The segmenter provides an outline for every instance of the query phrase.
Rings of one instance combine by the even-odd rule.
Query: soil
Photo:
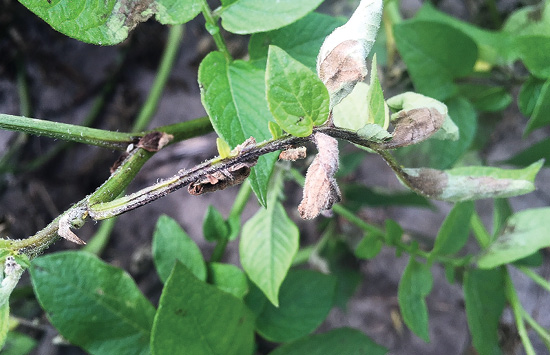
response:
[[[18,78],[24,77],[28,84],[32,111],[25,114],[42,119],[79,124],[84,120],[101,88],[115,75],[116,84],[93,126],[110,130],[128,131],[150,89],[165,42],[167,29],[152,20],[141,24],[126,42],[118,46],[104,47],[81,43],[56,32],[14,0],[0,0],[0,113],[22,115],[18,90]],[[397,300],[397,286],[407,261],[407,256],[397,257],[393,249],[384,249],[374,260],[361,262],[362,283],[345,310],[335,308],[319,330],[324,331],[335,327],[348,326],[360,329],[395,354],[472,354],[461,287],[447,282],[441,266],[433,266],[434,288],[427,300],[429,309],[431,343],[427,344],[410,332],[400,321]],[[73,204],[95,190],[109,175],[109,168],[121,153],[98,148],[74,144],[34,171],[0,172],[0,237],[20,238],[32,235]],[[227,190],[203,196],[191,196],[185,191],[179,191],[120,217],[102,257],[105,261],[128,270],[143,292],[156,304],[162,287],[154,269],[151,256],[151,236],[158,216],[166,214],[178,220],[208,258],[214,247],[202,238],[202,218],[210,203],[227,216],[237,191],[236,187]],[[200,100],[196,75],[199,62],[214,46],[199,19],[188,24],[174,69],[150,128],[205,116]],[[134,191],[216,155],[215,136],[210,134],[177,144],[158,153],[144,168],[128,189]],[[404,208],[362,209],[361,216],[375,224],[387,218],[396,219],[410,235],[420,236],[428,247],[452,205],[445,203],[434,203],[435,209]],[[526,120],[512,104],[498,119],[498,123],[483,153],[489,164],[507,157],[547,135],[548,131],[538,131],[526,140],[521,139]],[[40,326],[22,327],[40,341],[33,354],[83,354],[81,349],[53,341],[57,334],[36,304],[11,307],[17,315],[29,319],[37,319]],[[51,139],[21,135],[0,130],[0,157],[20,140],[24,141],[12,167],[17,170],[41,156],[60,143]],[[526,308],[543,327],[550,327],[550,297],[525,277],[511,269],[512,276]],[[390,169],[375,155],[367,155],[354,177],[358,183],[395,189],[403,189]],[[537,179],[538,192],[511,200],[514,210],[550,205],[550,173],[546,168]],[[439,7],[461,18],[471,19],[479,10],[480,2],[439,1]],[[299,225],[302,239],[311,243],[320,237],[315,222],[300,221],[296,210],[297,198],[288,198],[288,212]],[[503,319],[503,336],[510,345],[508,353],[520,353],[511,315],[507,313]],[[227,36],[230,49],[237,57],[246,52],[246,39]],[[231,242],[224,261],[238,264],[238,243]],[[478,205],[485,223],[491,224],[491,202],[481,201]],[[87,241],[97,228],[97,224],[89,223],[77,233]],[[345,2],[330,2],[326,9],[340,12],[349,10],[349,3]],[[412,0],[402,2],[405,14],[413,14],[421,2]],[[46,252],[79,248],[69,242],[59,241]],[[251,217],[259,206],[251,199],[243,215],[243,221]],[[499,10],[510,12],[518,1],[498,1]],[[547,280],[550,276],[550,264],[546,256],[544,265],[537,271]],[[533,340],[539,354],[545,353],[543,344],[534,335]],[[288,196],[302,194],[296,186],[288,186],[293,193]],[[120,56],[126,56],[120,68],[115,64]],[[22,282],[23,289],[30,284],[27,276]]]

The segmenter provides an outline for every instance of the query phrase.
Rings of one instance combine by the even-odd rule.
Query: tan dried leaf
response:
[[[279,155],[279,160],[291,161],[295,161],[297,160],[306,158],[307,154],[306,149],[306,147],[302,146],[300,147],[292,148],[282,151]]]
[[[151,132],[142,137],[137,144],[137,148],[142,148],[150,152],[157,152],[165,146],[174,138],[173,135],[162,132]]]
[[[395,128],[392,134],[392,139],[382,145],[382,148],[387,149],[393,149],[418,143],[427,139],[430,137],[441,128],[446,117],[435,108],[431,107],[426,107],[424,108],[418,108],[400,111],[395,121]]]
[[[67,213],[59,220],[58,227],[58,235],[63,238],[70,241],[80,245],[84,245],[87,243],[80,239],[73,231],[72,233],[71,227],[77,227],[82,226],[75,223],[74,219],[76,215],[73,213]]]
[[[314,133],[314,140],[318,149],[318,153],[309,168],[306,174],[305,184],[303,194],[303,198],[298,208],[301,218],[306,219],[312,219],[318,216],[322,212],[330,209],[333,204],[341,201],[341,194],[334,175],[338,169],[338,143],[336,139],[322,133]]]

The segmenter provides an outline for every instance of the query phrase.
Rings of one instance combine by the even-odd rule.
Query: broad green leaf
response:
[[[243,227],[239,248],[241,264],[249,277],[266,295],[274,305],[279,305],[278,296],[280,287],[287,273],[293,258],[298,249],[299,239],[299,231],[297,227],[287,215],[285,209],[279,201],[274,201],[268,205],[267,209],[261,208]]]
[[[509,263],[529,255],[542,248],[550,246],[550,239],[548,233],[548,222],[550,218],[550,208],[536,208],[522,211],[515,214],[509,218],[503,231],[489,246],[480,256],[477,263],[480,268],[489,269],[504,264]]]
[[[550,138],[546,138],[536,143],[506,160],[502,163],[518,166],[526,166],[533,163],[544,159],[544,166],[550,166]]]
[[[292,57],[306,66],[313,71],[316,66],[317,55],[324,40],[335,28],[346,22],[341,19],[315,12],[307,15],[298,21],[290,25],[274,31],[258,33],[253,34],[250,39],[249,46],[249,53],[251,61],[256,61],[265,63],[267,60],[269,46],[274,45],[282,49]]]
[[[383,241],[380,237],[370,234],[366,234],[357,246],[355,250],[355,254],[358,258],[365,259],[372,259],[377,256],[381,249],[383,245]]]
[[[509,92],[504,87],[475,84],[459,84],[459,93],[464,97],[468,99],[477,110],[484,112],[496,112],[501,111],[510,105],[513,99]]]
[[[304,0],[300,1],[288,0],[280,0],[276,1],[268,0],[236,0],[234,1],[222,1],[222,9],[221,13],[222,21],[222,25],[227,31],[238,34],[246,34],[269,31],[286,26],[300,19],[316,8],[323,0]]]
[[[425,341],[429,343],[428,316],[428,312],[425,299],[432,289],[433,281],[431,271],[427,265],[416,261],[412,256],[402,276],[398,289],[398,301],[402,316],[405,323],[413,332]]]
[[[148,354],[150,333],[155,313],[155,309],[140,291],[129,275],[122,270],[109,265],[89,253],[69,251],[46,255],[34,259],[31,265],[30,272],[35,293],[41,306],[48,314],[50,321],[68,341],[81,347],[91,354]]]
[[[334,107],[333,112],[333,123],[338,127],[350,129],[356,131],[364,127],[369,121],[369,107],[367,97],[369,90],[369,85],[363,82],[358,82],[351,93],[344,98],[342,100],[339,104]]]
[[[229,235],[229,228],[228,224],[223,217],[219,211],[213,206],[209,205],[205,216],[203,222],[203,233],[204,237],[207,241],[214,242],[223,240],[228,239]]]
[[[456,168],[444,171],[431,169],[403,169],[408,182],[418,190],[432,198],[454,202],[492,198],[500,198],[516,196],[531,192],[535,189],[534,180],[542,165],[542,160],[522,169],[503,169],[491,167],[483,167],[477,166]]]
[[[529,76],[529,78],[525,81],[521,87],[518,97],[518,106],[520,110],[523,115],[528,117],[532,115],[539,101],[541,90],[545,83],[545,80],[539,79],[533,76]]]
[[[275,46],[269,46],[266,74],[267,97],[269,109],[282,129],[293,135],[305,137],[312,133],[312,127],[324,123],[328,117],[329,111],[329,95],[327,89],[317,76],[305,66],[294,59],[281,49]]]
[[[377,344],[371,339],[360,331],[352,328],[338,328],[325,333],[311,335],[280,346],[268,354],[271,355],[340,355],[344,354],[349,355],[361,355],[365,354],[374,355],[383,355],[387,353],[387,349]]]
[[[143,2],[136,0],[123,1],[111,0],[91,2],[87,1],[57,0],[42,2],[34,0],[19,0],[22,4],[46,22],[56,30],[66,35],[82,41],[102,45],[111,45],[119,43],[126,39],[130,31],[141,22],[145,21],[155,14],[158,21],[164,24],[182,24],[191,20],[200,12],[202,1],[198,0],[162,0]]]
[[[216,132],[233,147],[238,146],[252,135],[258,142],[272,138],[268,129],[268,122],[273,119],[267,105],[265,89],[265,71],[256,68],[246,62],[237,60],[230,63],[221,52],[213,52],[204,58],[199,67],[198,79],[201,87],[201,99]],[[277,155],[272,153],[260,156],[256,166],[252,168],[249,178],[252,188],[262,205],[266,205],[267,186]]]
[[[248,293],[248,282],[246,276],[242,270],[236,266],[230,264],[218,263],[213,262],[213,263],[208,264],[208,278],[209,282],[217,286],[221,290],[229,293],[241,299]]]
[[[412,192],[406,191],[398,191],[380,188],[381,187],[370,187],[360,184],[346,184],[343,188],[343,192],[345,204],[354,210],[356,210],[361,206],[377,207],[394,206],[430,207],[431,203],[424,197]]]
[[[487,270],[469,269],[464,274],[464,282],[463,286],[467,319],[473,344],[475,348],[480,355],[496,355],[502,353],[499,346],[499,336],[498,334],[499,322],[506,300],[504,291],[505,275],[504,269]]]
[[[470,229],[469,227],[472,214],[474,210],[474,203],[470,201],[466,202],[457,203],[446,217],[437,235],[433,249],[431,254],[436,255],[451,255],[457,253],[466,243],[468,239]]]
[[[550,37],[550,7],[547,2],[542,2],[536,5],[525,6],[517,10],[509,16],[502,28],[504,32],[508,32],[511,36],[540,35]]]
[[[308,270],[297,270],[289,273],[282,285],[279,296],[279,308],[267,302],[256,320],[256,330],[265,339],[275,342],[288,342],[299,338],[311,333],[323,322],[332,307],[336,284],[335,277]]]
[[[197,278],[204,281],[206,278],[206,266],[201,251],[194,241],[190,238],[175,220],[165,215],[161,215],[158,219],[153,236],[152,248],[153,260],[159,276],[163,283],[167,280],[177,260],[181,261],[185,265],[190,269]]]
[[[477,114],[471,103],[463,98],[459,97],[450,100],[446,102],[448,109],[449,115],[458,128],[459,132],[459,139],[454,141],[440,140],[437,139],[438,131],[427,141],[398,149],[395,153],[407,166],[417,167],[424,166],[439,169],[446,169],[452,166],[466,151],[472,143],[477,129]],[[387,104],[390,104],[390,99]]]
[[[386,231],[385,238],[385,239],[388,245],[396,245],[397,242],[401,240],[403,234],[403,230],[399,224],[393,220],[389,219],[388,218],[385,222]]]
[[[532,115],[525,130],[525,134],[528,134],[537,129],[546,126],[550,124],[550,78],[543,85],[540,89],[540,95],[539,95],[533,110]]]
[[[397,47],[401,56],[405,62],[416,89],[420,93],[443,101],[455,94],[457,89],[453,81],[456,78],[463,77],[471,73],[478,56],[477,46],[470,38],[462,32],[446,24],[424,21],[408,21],[399,23],[393,27]]]
[[[546,79],[550,78],[550,65],[548,62],[548,54],[550,51],[550,37],[537,35],[532,36],[521,36],[515,37],[514,46],[520,58],[530,72],[532,74],[537,77]]]
[[[182,263],[178,261],[163,290],[155,318],[151,336],[151,347],[153,354],[194,354],[245,355],[253,353],[254,339],[254,316],[240,299],[213,286],[198,280]]]
[[[9,327],[9,302],[5,302],[4,304],[0,305],[0,350],[2,350],[6,341],[8,335]]]
[[[368,91],[367,96],[369,120],[367,121],[378,125],[385,129],[387,129],[389,125],[389,110],[384,100],[384,97],[382,89],[378,76],[376,56],[375,54],[372,60],[370,80],[369,90]]]
[[[0,348],[2,355],[15,355],[30,354],[37,344],[37,340],[25,334],[13,331],[10,331],[7,335],[6,343],[2,349],[1,342],[0,343]]]

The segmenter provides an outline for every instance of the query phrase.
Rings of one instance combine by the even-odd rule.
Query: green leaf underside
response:
[[[323,14],[317,13],[311,13],[298,21],[290,25],[274,31],[253,34],[250,39],[249,46],[249,53],[251,61],[267,61],[268,51],[269,45],[274,45],[282,49],[292,57],[306,66],[313,71],[316,66],[317,54],[324,40],[335,28],[344,24],[344,20]]]
[[[303,0],[299,1],[289,0],[280,0],[276,1],[268,0],[236,0],[234,1],[222,1],[222,25],[227,31],[239,34],[248,34],[269,31],[283,27],[292,23],[300,19],[316,8],[323,0]]]
[[[248,282],[245,273],[235,265],[222,263],[217,263],[213,262],[208,265],[209,277],[209,282],[217,286],[221,290],[234,295],[236,297],[242,299],[248,292]]]
[[[504,290],[505,274],[503,269],[484,270],[472,269],[468,269],[464,275],[464,291],[465,305],[468,324],[472,338],[473,345],[479,354],[497,355],[502,353],[499,344],[499,336],[498,334],[499,322],[506,300]]]
[[[425,297],[430,293],[433,283],[433,279],[429,267],[425,264],[417,262],[412,256],[402,276],[398,289],[398,300],[402,316],[405,323],[413,332],[425,341],[429,343],[428,312]]]
[[[207,284],[199,280],[181,263],[178,261],[164,288],[159,303],[159,307],[154,322],[151,339],[151,347],[154,354],[190,354],[245,355],[253,353],[254,339],[254,317],[241,300],[228,293],[221,291],[215,286]]]
[[[466,243],[468,239],[470,229],[469,226],[472,214],[474,210],[474,203],[470,201],[468,202],[457,203],[445,219],[439,231],[435,241],[434,247],[431,253],[435,255],[451,255],[457,253]]]
[[[47,312],[52,323],[67,340],[93,354],[148,354],[150,333],[155,309],[143,295],[129,275],[122,270],[106,264],[89,253],[71,251],[47,255],[34,259],[30,269],[31,277],[35,292],[41,305]]]
[[[199,82],[201,86],[201,97],[203,104],[218,135],[234,147],[252,136],[259,142],[272,138],[268,128],[268,122],[273,119],[268,107],[265,92],[265,72],[254,67],[250,64],[239,60],[229,63],[221,52],[213,52],[204,58],[199,68]],[[249,178],[252,188],[262,205],[266,206],[267,186],[277,155],[270,153],[259,157],[257,165],[252,169]]]
[[[488,269],[514,261],[530,255],[542,248],[550,246],[550,239],[548,236],[548,222],[550,218],[550,208],[538,208],[521,211],[515,214],[509,218],[503,231],[489,246],[481,255],[477,262],[480,268]]]
[[[349,355],[359,355],[363,354],[376,355],[382,355],[387,353],[387,349],[377,344],[371,339],[358,330],[350,328],[338,328],[325,333],[311,335],[283,345],[268,354],[271,355],[340,355],[344,354]]]
[[[351,93],[347,96],[338,104],[333,108],[333,121],[335,126],[349,129],[357,131],[369,123],[369,108],[367,98],[369,91],[369,85],[363,82],[358,82],[355,86]]]
[[[329,97],[328,90],[315,73],[299,62],[294,59],[281,49],[275,46],[269,46],[266,74],[267,97],[269,109],[282,129],[293,135],[303,137],[311,135],[313,125],[320,125],[327,120],[329,112]]]
[[[241,264],[251,280],[259,287],[274,305],[279,305],[278,297],[279,290],[299,246],[299,231],[297,227],[287,215],[285,210],[281,203],[277,201],[269,202],[267,209],[261,208],[243,227],[239,249],[240,253]]]
[[[256,320],[256,329],[261,336],[268,340],[276,342],[288,342],[307,335],[316,329],[324,320],[332,307],[335,291],[336,281],[334,277],[309,270],[297,270],[290,272],[281,287],[279,297],[279,304],[278,308],[269,303],[265,303]]]
[[[153,236],[152,250],[154,263],[161,280],[165,283],[177,260],[181,261],[199,280],[206,280],[206,268],[202,254],[199,248],[196,244],[184,231],[175,220],[165,215],[161,215],[158,219]]]
[[[144,2],[137,0],[120,1],[112,0],[89,2],[66,0],[55,0],[42,2],[33,0],[19,0],[22,4],[46,22],[56,30],[70,37],[86,42],[104,45],[111,45],[119,43],[126,39],[130,30],[156,13],[157,20],[164,24],[183,24],[193,19],[200,11],[202,2],[198,0],[161,0]]]
[[[476,44],[465,34],[446,24],[424,21],[408,20],[394,26],[394,32],[397,47],[407,66],[409,73],[418,92],[431,97],[441,100],[447,99],[457,92],[457,88],[453,81],[456,78],[465,76],[471,73],[478,56]]]
[[[463,155],[472,143],[477,129],[477,115],[475,110],[469,101],[461,97],[457,97],[446,102],[449,115],[458,128],[460,133],[458,140],[454,141],[440,140],[432,138],[418,144],[401,148],[395,151],[395,155],[405,162],[407,166],[414,167],[428,167],[436,169],[448,169]]]

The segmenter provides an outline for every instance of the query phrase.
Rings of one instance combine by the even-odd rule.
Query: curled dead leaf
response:
[[[302,200],[298,208],[301,218],[306,219],[313,219],[323,212],[329,210],[333,205],[341,200],[341,193],[334,177],[334,175],[338,169],[338,144],[337,140],[323,133],[315,133],[313,137],[316,145],[318,149],[318,153],[307,171],[306,176]]]
[[[76,228],[80,228],[84,223],[84,219],[87,214],[84,210],[80,209],[76,209],[62,216],[59,221],[58,226],[58,235],[63,238],[70,241],[80,245],[85,245],[86,243],[75,234],[71,229],[72,227]]]
[[[292,148],[282,151],[279,155],[279,160],[291,161],[295,161],[297,160],[306,158],[307,153],[306,148],[307,147],[302,146],[300,147]]]
[[[436,108],[430,107],[423,108],[418,108],[400,111],[395,121],[395,128],[392,134],[392,139],[386,142],[382,146],[383,149],[393,149],[418,143],[427,139],[430,137],[441,128],[445,119],[445,115],[441,114]]]

